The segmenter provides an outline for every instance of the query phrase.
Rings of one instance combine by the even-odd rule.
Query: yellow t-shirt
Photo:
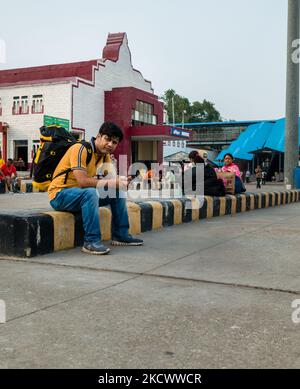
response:
[[[0,159],[0,169],[5,163],[6,162],[2,159]]]
[[[76,180],[72,171],[68,174],[68,177],[66,183],[64,183],[66,176],[65,174],[55,178],[58,174],[68,169],[77,170],[83,170],[87,172],[88,177],[92,178],[92,177],[96,176],[97,169],[101,167],[105,163],[109,163],[111,162],[109,154],[101,156],[100,159],[97,153],[93,153],[90,163],[86,166],[87,154],[87,148],[79,143],[70,147],[59,163],[53,175],[54,178],[49,186],[48,190],[48,194],[50,201],[54,199],[57,193],[63,189],[68,188],[78,187],[77,179]]]

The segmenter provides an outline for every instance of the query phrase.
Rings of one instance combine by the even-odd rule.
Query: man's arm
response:
[[[98,187],[96,186],[105,187],[107,184],[109,187],[116,188],[125,189],[127,186],[127,182],[128,184],[127,178],[115,177],[117,178],[110,179],[106,179],[104,178],[100,180],[93,178],[88,177],[87,172],[84,170],[73,170],[73,172],[74,176],[77,181],[79,188]]]

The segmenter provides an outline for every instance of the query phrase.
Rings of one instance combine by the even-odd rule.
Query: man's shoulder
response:
[[[88,144],[83,144],[80,142],[73,144],[68,150],[66,154],[68,154],[70,156],[76,154],[82,153],[83,154],[87,153],[87,150]]]

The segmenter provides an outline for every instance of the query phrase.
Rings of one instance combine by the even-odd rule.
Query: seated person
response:
[[[233,158],[232,154],[229,153],[225,155],[224,160],[224,165],[221,169],[222,172],[227,172],[236,173],[234,174],[238,177],[241,177],[241,173],[238,166],[234,163],[233,162]]]
[[[1,168],[1,170],[2,176],[6,183],[9,191],[19,192],[21,184],[21,179],[17,177],[17,172],[12,159],[8,159],[7,164],[4,164]]]
[[[241,179],[241,173],[238,166],[234,163],[233,162],[233,158],[232,154],[228,153],[224,156],[224,165],[221,169],[221,172],[235,173],[235,194],[238,194],[246,191]]]
[[[199,155],[197,151],[192,151],[189,155],[190,162],[194,165],[193,170],[193,191],[196,187],[195,179],[196,181],[196,164],[204,164],[204,195],[211,196],[225,196],[225,188],[222,180],[217,178],[216,172],[212,167],[205,163],[204,159]]]

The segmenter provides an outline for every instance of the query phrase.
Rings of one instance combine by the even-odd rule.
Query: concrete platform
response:
[[[145,247],[114,247],[107,257],[95,257],[81,253],[79,247],[23,260],[15,258],[0,260],[0,299],[6,300],[7,322],[0,325],[0,368],[142,368],[192,368],[196,369],[215,368],[225,369],[230,368],[300,368],[300,325],[292,322],[292,301],[300,298],[299,241],[300,223],[300,203],[204,220],[200,223],[182,224],[141,234],[145,242]]]

